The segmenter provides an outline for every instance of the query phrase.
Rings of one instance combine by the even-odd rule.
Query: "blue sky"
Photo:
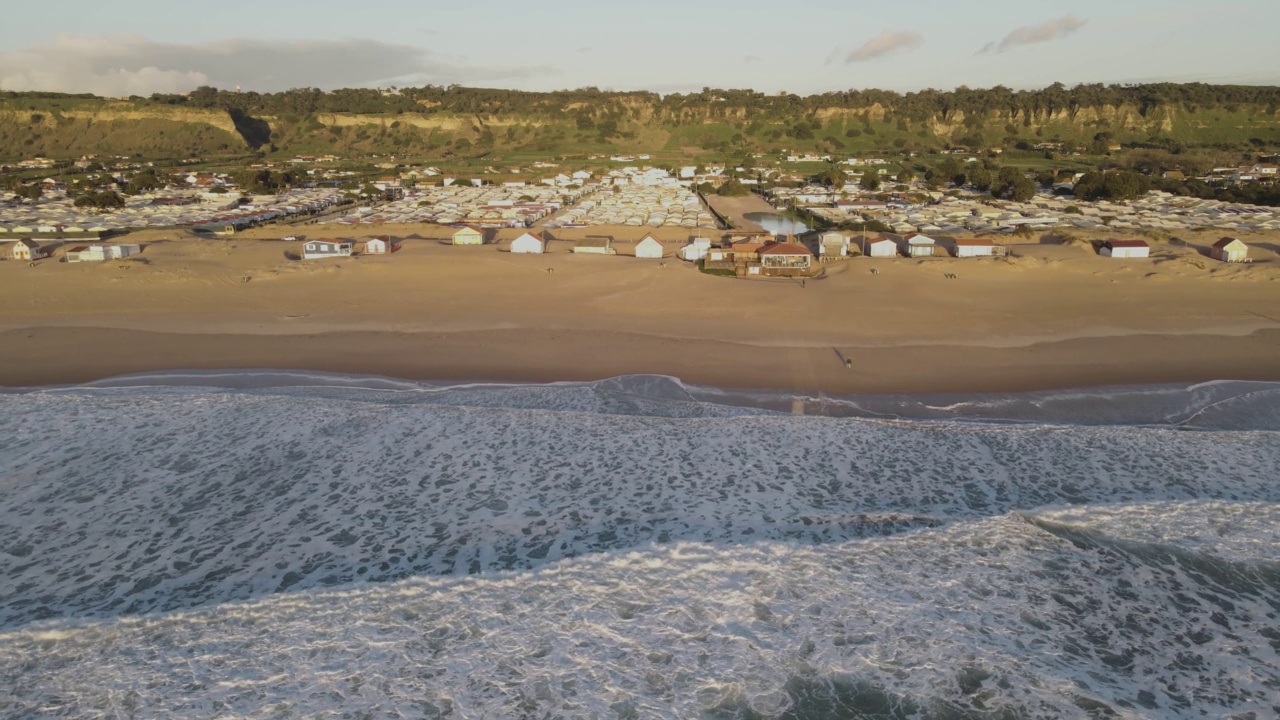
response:
[[[709,86],[806,93],[853,88],[913,89],[993,86],[1041,87],[1050,83],[1178,81],[1280,84],[1280,2],[1151,0],[1009,1],[905,0],[868,2],[819,0],[708,2],[658,0],[642,3],[512,0],[333,2],[326,0],[229,0],[200,4],[170,0],[56,0],[9,9],[0,28],[0,89],[39,89],[119,95],[186,91],[200,84],[268,91],[304,86],[323,88],[434,83],[543,90],[587,86],[679,92]]]

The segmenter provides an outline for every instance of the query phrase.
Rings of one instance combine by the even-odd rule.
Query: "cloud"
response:
[[[759,56],[755,55],[748,55],[744,57],[744,62],[749,63],[753,63],[762,62],[763,58]]]
[[[1082,28],[1088,21],[1079,19],[1072,13],[1065,16],[1036,25],[1023,26],[1015,29],[1009,33],[998,43],[989,43],[980,50],[979,54],[986,53],[992,51],[1003,52],[1015,46],[1042,43],[1067,37]]]
[[[846,55],[845,64],[866,61],[879,58],[895,52],[920,48],[924,43],[924,39],[919,33],[911,32],[899,32],[887,30]]]
[[[472,66],[457,58],[442,56],[420,48],[360,38],[306,41],[273,41],[253,39],[230,39],[195,45],[155,42],[136,34],[89,36],[60,35],[50,44],[0,53],[0,89],[90,93],[108,96],[146,95],[155,92],[186,92],[200,85],[272,92],[298,87],[336,88],[403,84],[412,82],[441,84],[498,81],[557,74],[557,69],[546,66],[507,68]]]
[[[576,52],[581,53],[586,53],[591,52],[594,48],[588,46],[577,47]]]

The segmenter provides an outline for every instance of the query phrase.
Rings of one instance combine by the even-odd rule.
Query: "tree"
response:
[[[1106,172],[1087,172],[1076,184],[1073,191],[1076,197],[1087,200],[1107,199],[1116,200],[1130,200],[1145,194],[1150,190],[1150,179],[1143,175],[1127,171]]]
[[[39,184],[21,185],[12,191],[21,199],[29,200],[34,202],[43,196],[43,188]]]
[[[125,207],[125,201],[120,195],[113,191],[104,191],[102,192],[92,192],[78,197],[74,203],[75,207],[88,207],[100,210],[110,208],[120,208]]]
[[[1034,182],[1025,177],[1020,177],[1008,186],[1007,196],[1014,201],[1023,202],[1030,200],[1034,197],[1036,190],[1036,186]]]
[[[874,191],[880,188],[881,182],[879,174],[875,169],[868,169],[863,174],[861,178],[860,183],[864,189]]]
[[[721,185],[717,192],[719,195],[728,197],[743,196],[750,194],[750,190],[738,180],[735,178],[731,178]]]
[[[833,166],[825,169],[811,178],[811,182],[828,187],[842,187],[846,181],[846,176],[842,170]]]
[[[985,192],[990,190],[995,179],[992,172],[983,168],[977,168],[968,173],[967,178],[970,184],[980,191]]]
[[[897,176],[898,183],[910,184],[915,178],[915,174],[910,168],[904,168]]]

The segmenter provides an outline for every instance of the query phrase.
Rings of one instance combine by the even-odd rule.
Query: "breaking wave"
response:
[[[371,711],[390,717],[955,718],[1276,716],[1280,693],[1280,384],[1227,382],[1189,386],[957,397],[811,397],[699,387],[655,375],[547,385],[439,384],[297,372],[174,373],[0,394],[0,666],[2,715],[335,716]]]

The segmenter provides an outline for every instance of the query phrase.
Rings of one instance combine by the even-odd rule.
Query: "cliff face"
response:
[[[1145,109],[1129,104],[1036,112],[1003,109],[972,117],[957,109],[923,119],[908,119],[881,103],[860,107],[802,107],[762,110],[713,102],[677,107],[639,98],[614,98],[597,103],[575,102],[540,113],[444,113],[423,103],[423,112],[369,113],[319,113],[291,116],[261,115],[171,105],[89,99],[58,103],[18,100],[0,100],[0,157],[19,158],[41,153],[51,157],[74,157],[89,153],[180,157],[242,155],[253,150],[286,153],[337,152],[341,153],[390,152],[423,153],[521,149],[557,154],[587,151],[698,151],[709,148],[820,149],[861,152],[891,148],[918,148],[965,139],[996,145],[1008,138],[1087,141],[1104,130],[1120,141],[1163,137],[1190,144],[1244,143],[1254,138],[1280,145],[1280,111],[1260,106],[1197,109],[1171,105]]]
[[[170,108],[162,106],[154,108],[138,108],[129,103],[81,103],[71,108],[21,108],[18,103],[0,103],[0,157],[29,157],[39,152],[52,157],[75,157],[86,154],[132,155],[138,153],[146,155],[220,154],[247,151],[247,146],[227,112]]]

